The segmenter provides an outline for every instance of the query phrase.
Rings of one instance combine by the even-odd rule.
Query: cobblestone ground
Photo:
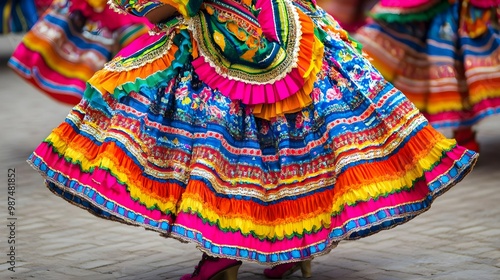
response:
[[[201,256],[194,246],[163,238],[149,231],[96,218],[52,195],[43,185],[42,179],[24,161],[34,148],[51,130],[63,120],[70,108],[57,103],[38,92],[15,75],[5,64],[18,38],[0,38],[0,199],[0,217],[2,224],[0,228],[0,279],[177,279],[183,274],[191,272]],[[482,147],[482,153],[475,169],[463,182],[438,199],[430,210],[409,223],[364,239],[342,243],[328,255],[313,260],[313,279],[372,280],[411,279],[440,279],[487,280],[500,279],[500,117],[491,117],[478,127],[478,137]],[[15,168],[16,176],[15,272],[9,271],[9,236],[7,204],[7,174],[9,168]],[[263,267],[255,264],[245,264],[241,267],[239,279],[245,280],[264,279],[262,272]],[[291,279],[300,278],[298,274]]]

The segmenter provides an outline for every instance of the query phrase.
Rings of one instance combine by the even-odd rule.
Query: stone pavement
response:
[[[57,103],[38,92],[15,75],[5,64],[18,38],[0,38],[0,222],[0,279],[149,279],[177,279],[185,273],[191,273],[201,255],[194,246],[163,238],[153,232],[97,218],[51,194],[43,185],[42,178],[26,164],[25,160],[35,146],[56,126],[63,120],[70,108]],[[483,122],[478,128],[478,136],[482,146],[482,154],[474,171],[460,184],[438,199],[430,210],[409,223],[364,239],[342,243],[328,255],[313,260],[313,279],[370,280],[412,279],[461,280],[491,280],[500,278],[500,125],[500,117],[494,117]],[[15,168],[16,181],[15,206],[15,231],[10,232],[7,208],[8,168]],[[260,265],[245,263],[240,269],[239,280],[264,279]],[[15,272],[9,271],[10,245],[7,240],[15,240]],[[299,279],[299,273],[290,279]]]

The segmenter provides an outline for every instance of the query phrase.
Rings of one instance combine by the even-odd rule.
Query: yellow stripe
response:
[[[282,234],[277,236],[282,238],[295,232],[300,232],[304,229],[309,231],[315,227],[328,226],[332,213],[338,213],[346,205],[353,205],[361,201],[366,201],[371,198],[381,196],[401,190],[413,185],[415,180],[422,177],[424,170],[430,170],[435,163],[441,158],[443,151],[452,149],[457,143],[453,140],[441,138],[427,154],[423,155],[414,163],[412,168],[399,174],[394,174],[379,182],[372,182],[354,190],[349,191],[340,196],[333,204],[329,212],[318,214],[300,221],[291,221],[277,229],[274,225],[264,224],[269,221],[252,221],[243,217],[234,217],[220,216],[215,208],[213,209],[206,205],[194,194],[185,193],[179,209],[185,212],[199,212],[205,218],[212,222],[219,221],[221,226],[225,228],[230,228],[236,224],[245,234],[249,234],[252,229],[257,235],[270,238],[274,238],[277,231]],[[87,159],[81,151],[81,147],[72,147],[77,144],[63,142],[56,131],[47,138],[58,152],[63,154],[66,159],[74,163],[78,162],[84,172],[96,167],[107,169],[120,181],[126,183],[132,198],[137,199],[149,208],[157,206],[163,211],[176,211],[176,198],[153,197],[148,193],[143,192],[139,182],[132,182],[130,171],[108,158],[98,157],[91,160]],[[352,182],[352,185],[359,185],[361,182]],[[213,185],[214,189],[222,186]],[[87,125],[96,125],[91,123]]]

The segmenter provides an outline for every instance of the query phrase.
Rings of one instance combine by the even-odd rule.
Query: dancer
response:
[[[373,60],[374,66],[415,104],[434,127],[439,129],[450,128],[454,131],[454,136],[459,144],[475,151],[480,151],[473,126],[486,117],[500,113],[500,41],[499,22],[500,0],[485,1],[463,0],[451,1],[443,0],[397,1],[382,1],[371,11],[374,21],[358,30],[355,36],[363,45],[363,49]]]
[[[130,15],[122,15],[115,12],[106,5],[106,0],[69,1],[65,0],[55,0],[48,11],[23,38],[22,42],[17,46],[10,59],[8,65],[21,77],[49,96],[58,101],[72,106],[76,105],[82,97],[86,81],[121,49],[139,36],[147,32],[150,24],[147,20]]]
[[[143,227],[169,237],[196,244],[204,255],[193,273],[181,279],[235,279],[242,260],[270,266],[263,273],[270,278],[280,278],[300,269],[305,277],[311,276],[310,263],[313,258],[326,254],[341,241],[361,238],[406,222],[429,209],[434,200],[464,178],[471,170],[477,158],[477,154],[458,145],[435,130],[404,95],[383,78],[349,41],[347,33],[311,1],[265,0],[242,2],[228,0],[182,1],[117,1],[115,8],[147,18],[156,24],[155,33],[143,35],[118,53],[116,57],[90,79],[83,99],[36,149],[27,161],[45,177],[47,186],[52,192],[100,217]]]

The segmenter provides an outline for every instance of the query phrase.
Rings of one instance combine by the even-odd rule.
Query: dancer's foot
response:
[[[274,279],[280,279],[285,278],[289,276],[300,269],[302,274],[302,278],[311,278],[311,260],[307,260],[305,261],[297,262],[281,264],[269,269],[264,269],[264,274],[267,278]]]
[[[180,280],[236,280],[239,267],[241,266],[242,262],[235,260],[223,258],[219,258],[208,256],[207,254],[203,254],[202,258],[198,264],[195,268],[195,271],[191,274],[187,274],[181,277]]]

